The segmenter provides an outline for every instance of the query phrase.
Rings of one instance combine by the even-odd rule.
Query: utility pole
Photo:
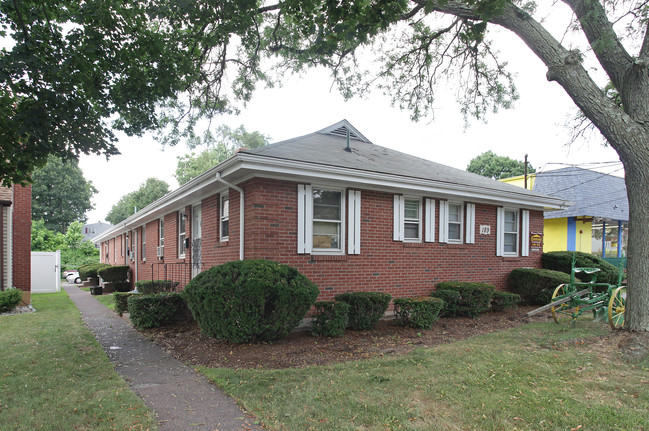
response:
[[[524,161],[524,188],[527,189],[528,177],[528,154],[525,154]]]

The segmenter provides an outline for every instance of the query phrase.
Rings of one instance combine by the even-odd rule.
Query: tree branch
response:
[[[647,23],[643,42],[638,58],[638,60],[642,62],[649,63],[649,23]]]
[[[573,11],[576,15],[595,55],[613,83],[618,88],[622,88],[625,75],[628,69],[633,63],[633,58],[626,50],[615,32],[611,23],[607,18],[605,9],[599,0],[563,0]]]

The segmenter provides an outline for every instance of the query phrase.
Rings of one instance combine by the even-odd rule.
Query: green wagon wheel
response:
[[[554,320],[557,324],[565,324],[570,323],[574,320],[573,315],[573,311],[578,311],[578,307],[574,310],[570,303],[565,303],[551,308],[552,315]],[[560,284],[555,290],[552,296],[552,302],[558,297],[567,295],[572,292],[569,288],[569,284]]]
[[[626,293],[626,287],[622,286],[614,290],[609,301],[608,312],[608,316],[610,325],[612,329],[620,328],[624,326],[625,315]]]

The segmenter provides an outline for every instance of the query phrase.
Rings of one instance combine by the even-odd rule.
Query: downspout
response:
[[[240,197],[240,260],[244,261],[244,234],[245,228],[244,199],[244,190],[241,188],[224,180],[222,177],[220,172],[216,172],[216,180],[233,189],[239,193]]]

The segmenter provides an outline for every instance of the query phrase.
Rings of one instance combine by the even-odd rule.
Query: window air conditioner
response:
[[[157,257],[160,258],[164,257],[164,246],[158,246],[156,249],[157,253]]]

